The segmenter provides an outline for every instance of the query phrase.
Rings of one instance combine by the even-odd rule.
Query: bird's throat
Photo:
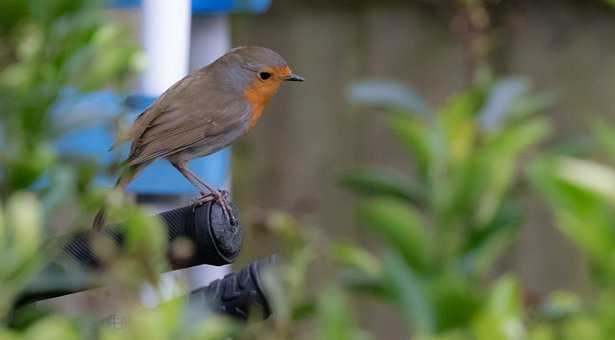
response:
[[[250,128],[254,127],[260,118],[265,107],[273,95],[276,93],[279,86],[275,86],[274,84],[268,86],[258,85],[247,88],[244,92],[245,99],[249,102],[251,108],[250,119]]]
[[[250,116],[250,123],[249,127],[252,128],[254,127],[260,118],[262,114],[264,107],[264,105],[259,105],[261,106],[252,106],[252,108]]]

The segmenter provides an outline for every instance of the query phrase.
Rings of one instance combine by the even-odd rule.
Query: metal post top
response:
[[[221,14],[237,12],[262,13],[268,9],[271,3],[271,0],[192,0],[192,14]],[[111,0],[110,2],[113,7],[133,7],[140,6],[142,0]]]

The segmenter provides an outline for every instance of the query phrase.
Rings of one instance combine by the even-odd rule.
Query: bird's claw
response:
[[[237,220],[232,211],[232,209],[229,204],[230,196],[229,192],[225,190],[218,190],[220,191],[211,192],[206,194],[202,193],[202,196],[197,199],[193,202],[193,209],[199,206],[212,201],[219,203],[226,217],[229,221],[231,225],[236,226]]]
[[[198,207],[204,204],[216,199],[216,197],[212,194],[203,194],[202,192],[202,196],[196,199],[192,200],[192,203],[193,211]]]

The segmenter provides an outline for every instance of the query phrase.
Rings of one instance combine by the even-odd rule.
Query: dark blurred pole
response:
[[[265,273],[277,264],[277,256],[273,255],[267,258],[256,261],[236,272],[228,274],[224,277],[216,280],[204,287],[192,291],[187,297],[188,317],[196,319],[206,317],[212,313],[225,315],[244,322],[250,317],[257,319],[266,319],[272,314],[271,306],[265,286]],[[65,287],[64,291],[55,291],[56,295],[51,291],[22,297],[15,305],[15,310],[29,303],[62,295],[57,293],[67,292],[69,287],[73,293],[82,290],[85,286]],[[104,320],[114,327],[122,328],[123,324],[121,316],[115,315]]]
[[[242,234],[241,224],[231,225],[219,204],[209,202],[196,208],[189,206],[163,212],[159,216],[166,228],[169,241],[168,258],[173,269],[180,269],[202,264],[221,265],[232,263],[241,250]],[[15,309],[30,303],[100,287],[90,274],[105,267],[105,263],[97,256],[92,246],[93,239],[102,235],[112,240],[120,250],[124,245],[124,227],[120,224],[104,227],[100,232],[90,231],[67,235],[52,241],[50,245],[62,250],[61,255],[46,268],[41,275],[15,303]],[[246,320],[251,314],[261,319],[267,318],[272,312],[264,289],[263,272],[278,261],[276,255],[271,257],[254,262],[237,272],[228,274],[204,287],[192,291],[188,296],[188,309],[197,316],[213,312],[226,315],[240,320]],[[189,256],[177,258],[172,250],[174,241],[191,241],[196,251]],[[239,213],[233,204],[235,217],[239,217]]]
[[[188,206],[164,212],[159,215],[167,231],[168,243],[167,258],[173,270],[204,264],[219,266],[232,263],[240,252],[242,243],[242,230],[241,223],[232,226],[218,203],[209,202],[198,207]],[[92,281],[92,272],[103,269],[105,265],[104,261],[97,256],[93,246],[97,239],[105,237],[111,240],[120,251],[124,245],[124,227],[120,224],[104,227],[100,232],[86,231],[62,236],[49,242],[50,253],[60,253],[33,283],[19,300],[20,304],[42,299],[60,296],[96,287],[97,283]],[[239,217],[239,212],[233,204],[234,216]]]
[[[163,223],[167,232],[168,243],[167,258],[173,270],[204,264],[217,265],[217,266],[232,263],[239,253],[242,242],[242,228],[240,224],[231,225],[219,204],[208,202],[198,207],[188,206],[167,211],[158,215]],[[107,226],[99,232],[82,232],[65,236],[59,241],[54,242],[62,247],[64,256],[74,260],[89,269],[99,269],[103,264],[92,249],[92,242],[97,238],[103,236],[110,238],[121,251],[124,244],[124,227],[119,223],[118,225]],[[186,241],[190,244],[183,244],[183,248],[192,248],[191,252],[176,251],[176,247]],[[239,212],[233,204],[234,215],[239,216]]]
[[[247,320],[248,316],[253,316],[259,319],[267,319],[271,313],[271,308],[266,293],[264,283],[264,275],[267,269],[273,266],[277,263],[277,257],[276,255],[254,262],[237,272],[231,273],[220,279],[211,282],[208,286],[192,291],[188,298],[189,306],[193,311],[210,310],[216,313],[227,315],[240,320]]]

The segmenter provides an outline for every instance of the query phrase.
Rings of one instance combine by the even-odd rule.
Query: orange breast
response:
[[[251,106],[250,128],[254,127],[254,126],[261,116],[265,105],[269,102],[270,98],[274,95],[278,88],[277,84],[273,82],[268,83],[256,83],[252,86],[248,87],[244,92],[244,96]]]
[[[257,106],[252,106],[252,108],[250,120],[250,128],[253,128],[256,124],[257,122],[260,118],[262,114],[264,107],[264,105],[261,105]]]

